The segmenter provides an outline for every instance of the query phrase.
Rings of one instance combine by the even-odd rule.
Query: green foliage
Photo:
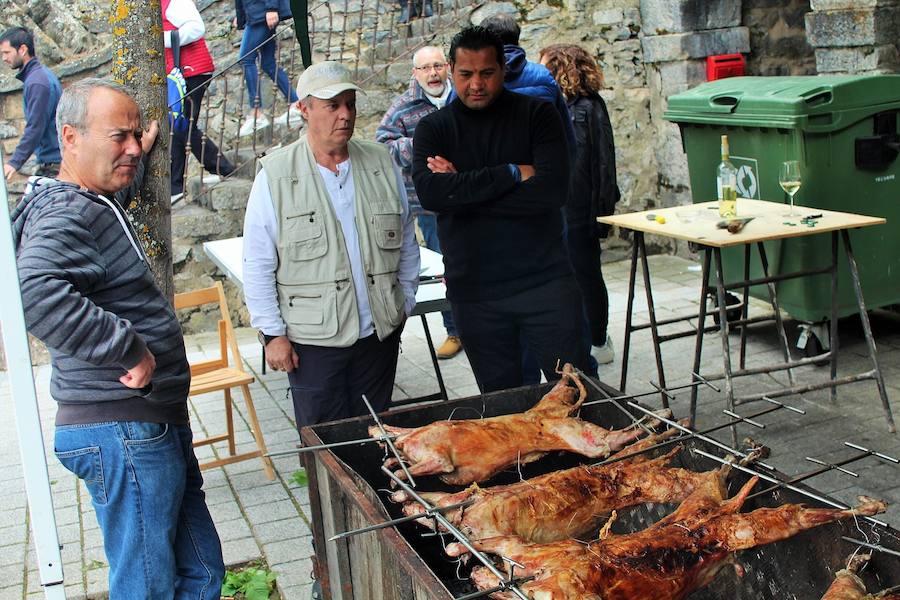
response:
[[[226,571],[220,596],[237,598],[245,600],[267,600],[274,589],[276,574],[263,567],[250,566],[238,571]]]
[[[300,487],[306,487],[308,484],[308,476],[304,469],[296,471],[291,475],[291,480]]]

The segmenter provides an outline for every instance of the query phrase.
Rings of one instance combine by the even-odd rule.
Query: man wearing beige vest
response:
[[[302,117],[307,123],[306,134],[297,141],[264,157],[249,196],[244,226],[243,272],[245,297],[253,326],[259,329],[270,368],[287,371],[298,427],[367,413],[361,397],[364,393],[377,411],[385,410],[390,403],[402,327],[414,306],[419,270],[419,254],[402,178],[385,146],[372,142],[352,140],[356,115],[356,92],[361,90],[352,82],[349,70],[339,63],[328,61],[311,66],[301,75],[297,87]]]

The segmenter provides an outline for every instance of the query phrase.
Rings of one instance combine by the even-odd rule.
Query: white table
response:
[[[420,284],[416,293],[416,305],[411,316],[420,316],[428,345],[440,391],[434,394],[406,401],[395,402],[394,405],[448,398],[426,317],[428,313],[450,310],[450,304],[446,297],[446,287],[442,278],[444,271],[442,255],[426,248],[420,246]],[[205,253],[230,280],[242,287],[243,283],[242,266],[242,236],[227,239],[205,242],[203,246]],[[263,354],[262,370],[265,374],[265,358]]]

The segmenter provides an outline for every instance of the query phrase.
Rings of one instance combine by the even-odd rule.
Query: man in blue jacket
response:
[[[35,175],[55,177],[59,173],[60,152],[55,121],[57,104],[61,94],[61,86],[59,80],[48,68],[41,64],[35,55],[33,37],[30,31],[21,27],[12,27],[0,35],[0,56],[5,63],[12,68],[20,72],[15,77],[24,83],[23,98],[26,123],[25,130],[13,155],[4,165],[4,174],[8,181],[22,166],[33,152],[39,165]]]
[[[527,60],[525,51],[519,44],[520,28],[515,19],[508,15],[498,14],[481,21],[481,26],[498,36],[503,44],[505,62],[504,77],[504,87],[511,91],[530,96],[549,102],[556,108],[562,121],[570,158],[574,157],[575,137],[570,114],[564,97],[555,79],[545,66]]]

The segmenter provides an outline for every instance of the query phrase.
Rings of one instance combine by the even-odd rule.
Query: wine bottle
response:
[[[737,216],[737,171],[733,164],[729,161],[729,145],[727,135],[721,135],[721,161],[717,168],[718,207],[720,217],[725,218],[732,218]]]

